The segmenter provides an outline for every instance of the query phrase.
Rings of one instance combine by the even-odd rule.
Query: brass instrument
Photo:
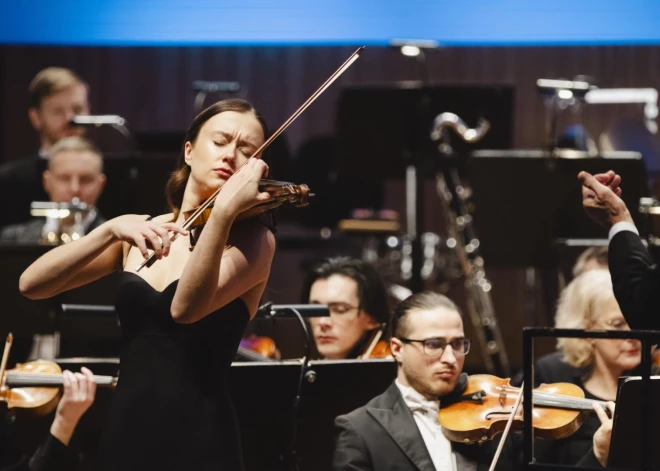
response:
[[[85,230],[83,224],[83,220],[95,207],[82,202],[78,198],[74,198],[71,202],[64,203],[50,202],[31,202],[31,215],[35,217],[45,217],[53,219],[57,221],[57,226],[43,236],[39,243],[45,245],[59,245],[71,242],[79,239],[85,235]]]
[[[508,358],[503,344],[490,293],[492,286],[486,276],[484,262],[479,252],[480,243],[475,231],[471,214],[468,208],[471,189],[461,182],[456,168],[446,169],[445,174],[437,174],[437,190],[444,205],[447,217],[448,239],[447,244],[454,247],[465,278],[469,315],[472,322],[483,353],[486,368],[498,376],[509,377],[510,373]],[[439,142],[439,149],[442,156],[452,155],[453,151],[449,143],[449,135],[446,129],[452,129],[468,143],[476,142],[484,136],[490,127],[489,121],[481,120],[475,129],[469,129],[458,116],[452,113],[443,113],[436,117],[431,135],[432,139]]]

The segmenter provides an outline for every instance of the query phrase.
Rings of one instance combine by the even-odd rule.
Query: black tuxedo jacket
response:
[[[397,386],[393,383],[384,393],[371,400],[367,405],[336,419],[335,425],[338,433],[333,460],[333,470],[341,471],[436,471],[431,458],[411,412],[405,403]],[[480,445],[478,444],[469,445],[453,443],[452,447],[455,454],[458,471],[487,471],[494,454],[497,444],[497,440]],[[511,446],[505,446],[498,462],[498,470],[521,469],[514,462]]]
[[[630,231],[621,231],[612,238],[609,245],[608,257],[609,267],[612,278],[615,296],[623,314],[632,329],[660,329],[660,270],[655,263],[638,235]]]

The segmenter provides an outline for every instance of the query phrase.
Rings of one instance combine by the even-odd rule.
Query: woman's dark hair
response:
[[[316,266],[309,274],[304,281],[301,299],[303,303],[308,303],[312,285],[319,279],[326,279],[333,275],[341,275],[353,279],[357,283],[360,308],[378,322],[388,324],[390,315],[384,283],[375,268],[365,261],[348,257],[335,257],[326,260]]]
[[[406,321],[406,317],[412,310],[431,310],[439,308],[444,308],[455,311],[462,317],[462,313],[456,304],[447,297],[441,294],[430,291],[424,291],[410,296],[400,303],[395,309],[392,318],[392,335],[399,338],[408,336],[409,329]]]
[[[267,138],[268,130],[265,120],[255,109],[250,103],[242,99],[233,98],[220,101],[210,106],[197,115],[186,132],[180,155],[180,159],[179,168],[172,173],[166,185],[166,197],[169,210],[173,213],[173,220],[176,221],[180,211],[185,189],[190,173],[190,168],[185,161],[185,144],[188,142],[195,143],[201,129],[206,122],[214,116],[224,112],[232,111],[242,113],[253,113],[261,125],[264,133],[264,138]]]

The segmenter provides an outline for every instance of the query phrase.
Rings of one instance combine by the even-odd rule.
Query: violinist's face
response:
[[[326,359],[344,359],[364,336],[366,332],[377,328],[379,325],[374,319],[359,308],[360,303],[357,282],[351,278],[346,276],[336,274],[324,279],[319,279],[314,282],[311,288],[309,298],[310,303],[328,304],[330,312],[330,317],[317,317],[310,320],[316,345],[319,352]]]
[[[28,116],[33,126],[40,134],[42,148],[46,150],[62,138],[72,136],[83,136],[84,128],[71,126],[70,123],[75,115],[88,115],[90,111],[87,86],[83,84],[74,84],[58,91],[43,99],[39,107],[28,109]]]
[[[247,161],[264,141],[264,131],[259,121],[253,113],[244,113],[232,111],[227,111],[218,114],[209,119],[201,128],[198,136],[194,143],[187,142],[185,146],[185,161],[191,168],[191,180],[195,183],[197,192],[202,199],[206,198],[224,184],[231,175]]]
[[[605,368],[619,375],[624,371],[628,371],[637,367],[641,362],[641,344],[639,340],[621,340],[591,339],[594,356],[594,368]],[[599,318],[590,329],[595,330],[631,330],[622,314],[614,296],[610,294],[607,298],[597,301],[596,310],[599,314]]]
[[[403,385],[411,387],[429,399],[436,399],[451,392],[455,387],[463,368],[465,356],[456,355],[451,346],[447,345],[440,356],[433,357],[426,354],[423,345],[417,342],[405,343],[395,337],[391,339],[392,354],[399,365],[397,378]],[[443,338],[449,342],[455,339],[464,337],[463,323],[460,314],[454,310],[442,307],[431,310],[424,310],[418,309],[410,311],[404,318],[403,322],[402,337],[415,340],[423,340],[431,338]]]
[[[95,205],[105,185],[105,176],[102,172],[102,158],[92,151],[83,151],[63,150],[50,157],[49,168],[43,175],[44,190],[48,193],[51,202],[71,202],[74,197],[89,205]]]

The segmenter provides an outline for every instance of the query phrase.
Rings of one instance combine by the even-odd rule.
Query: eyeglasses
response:
[[[469,351],[471,343],[470,340],[463,338],[455,339],[450,342],[443,338],[432,338],[421,340],[417,340],[398,337],[403,343],[421,343],[423,346],[423,351],[425,355],[432,357],[438,357],[442,355],[447,345],[451,346],[453,352],[455,356],[465,356]]]

